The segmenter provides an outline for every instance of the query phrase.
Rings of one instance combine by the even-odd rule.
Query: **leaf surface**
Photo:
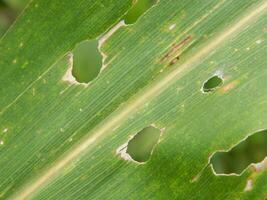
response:
[[[263,199],[267,197],[267,170],[256,172],[248,168],[241,176],[218,176],[214,174],[209,163],[210,156],[219,150],[228,150],[252,133],[267,128],[266,74],[267,30],[267,4],[265,0],[222,0],[190,1],[162,0],[142,16],[135,24],[119,28],[116,32],[101,45],[101,51],[107,56],[104,62],[106,68],[102,70],[98,77],[87,86],[66,81],[64,77],[72,65],[71,56],[67,53],[72,50],[75,44],[83,40],[97,38],[113,26],[131,6],[131,0],[65,1],[36,0],[31,2],[28,7],[0,42],[1,93],[0,106],[0,135],[3,143],[0,147],[0,198],[5,199],[190,199]],[[117,153],[118,148],[127,142],[131,136],[152,124],[161,129],[163,133],[150,158],[144,165],[125,160]],[[224,81],[216,90],[203,94],[202,85],[213,75],[220,75]],[[248,180],[252,180],[252,190],[246,191]]]

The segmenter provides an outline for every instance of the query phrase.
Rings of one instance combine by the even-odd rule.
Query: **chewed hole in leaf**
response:
[[[128,141],[128,142],[117,149],[117,153],[121,155],[121,157],[125,159],[125,160],[129,160],[141,163],[143,163],[147,162],[152,154],[153,150],[158,142],[161,134],[162,132],[163,131],[153,126],[150,126],[145,128],[139,132]]]
[[[91,40],[87,41],[84,41],[77,45],[74,50],[73,53],[73,65],[72,74],[79,83],[88,83],[97,77],[101,69],[102,65],[102,56],[98,48],[98,41],[96,40]]]
[[[148,161],[152,153],[153,148],[154,148],[158,141],[161,133],[161,130],[152,126],[148,126],[150,127],[145,128],[135,135],[128,143],[126,154],[127,152],[131,157],[134,160],[138,162],[144,162]]]
[[[141,16],[149,9],[158,2],[156,1],[158,0],[138,0],[133,6],[127,13],[124,17],[125,24],[132,24],[136,22],[140,16]]]
[[[227,175],[234,174],[242,174],[242,173],[249,165],[254,164],[261,162],[266,158],[267,154],[267,130],[265,130],[253,134],[227,152],[218,152],[213,155],[210,161],[216,174],[229,174]]]
[[[203,85],[202,91],[205,93],[207,92],[211,92],[215,90],[223,84],[223,80],[220,76],[216,75],[212,77],[206,81]]]

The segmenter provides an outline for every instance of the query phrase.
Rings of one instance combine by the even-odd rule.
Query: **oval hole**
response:
[[[202,87],[203,92],[210,92],[215,90],[223,84],[223,79],[220,77],[216,75],[217,76],[214,76],[209,79],[203,84],[203,89]]]
[[[159,138],[161,134],[161,130],[152,126],[148,126],[150,127],[145,128],[136,134],[128,143],[128,144],[126,152],[127,153],[131,156],[132,159],[138,162],[144,162],[148,161],[156,144],[158,143]]]
[[[102,56],[98,49],[98,41],[96,40],[91,40],[89,41],[84,41],[77,45],[74,50],[73,53],[73,66],[72,73],[76,80],[81,83],[88,83],[97,77],[101,69],[102,65]]]

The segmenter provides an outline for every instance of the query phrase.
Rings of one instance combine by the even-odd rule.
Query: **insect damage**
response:
[[[182,54],[181,49],[187,45],[192,41],[192,36],[190,35],[185,38],[185,39],[178,43],[174,43],[171,48],[169,52],[162,58],[162,62],[167,62],[167,61],[169,62],[169,66],[170,66],[176,63],[180,58],[181,52]]]

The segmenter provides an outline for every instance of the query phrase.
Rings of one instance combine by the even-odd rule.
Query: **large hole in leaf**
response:
[[[158,2],[156,1],[158,0],[138,0],[133,6],[127,13],[124,18],[125,23],[128,24],[132,24],[136,22],[141,15],[142,15],[149,9]]]
[[[88,83],[97,77],[101,69],[102,65],[102,56],[98,48],[98,41],[96,40],[90,40],[88,41],[84,41],[77,45],[74,50],[73,53],[73,66],[72,73],[76,80],[81,83]]]
[[[136,134],[128,143],[126,153],[129,154],[132,159],[138,162],[142,162],[141,163],[148,161],[156,144],[158,143],[161,134],[161,130],[155,127],[151,126],[145,128]]]
[[[216,75],[214,76],[209,79],[203,84],[203,89],[202,87],[203,92],[210,92],[215,90],[223,84],[223,80],[220,76]]]
[[[267,155],[267,130],[265,130],[256,133],[248,137],[248,138],[237,145],[228,152],[218,152],[213,155],[210,161],[216,174],[240,174],[251,164],[255,164],[260,162],[264,160],[264,159]]]

